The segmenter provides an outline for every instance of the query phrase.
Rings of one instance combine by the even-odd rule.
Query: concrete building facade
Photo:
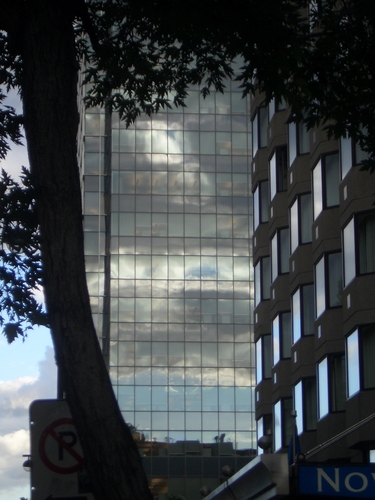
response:
[[[272,452],[286,452],[296,425],[298,440],[307,461],[357,463],[370,463],[375,445],[375,369],[375,243],[374,176],[361,170],[359,165],[364,156],[363,151],[349,139],[336,140],[328,139],[324,131],[315,130],[307,131],[303,124],[288,123],[289,111],[284,103],[265,106],[261,96],[257,96],[252,100],[253,153],[254,234],[253,238],[255,277],[255,335],[257,366],[256,411],[258,438],[267,434],[272,436]]]

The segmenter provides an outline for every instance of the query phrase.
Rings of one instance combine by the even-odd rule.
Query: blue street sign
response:
[[[375,498],[375,466],[319,466],[300,466],[298,474],[299,478],[299,494],[310,495],[334,496],[357,498]]]

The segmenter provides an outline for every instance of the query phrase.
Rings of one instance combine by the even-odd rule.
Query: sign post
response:
[[[31,455],[32,464],[31,471],[31,500],[94,500],[89,484],[87,473],[84,467],[84,459],[82,450],[69,408],[65,400],[37,400],[30,405]]]

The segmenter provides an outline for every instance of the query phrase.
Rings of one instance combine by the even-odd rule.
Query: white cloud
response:
[[[0,500],[15,498],[22,496],[29,497],[29,486],[30,476],[22,469],[23,454],[28,454],[30,449],[29,436],[29,404],[36,399],[47,399],[56,397],[56,370],[53,349],[47,345],[44,358],[39,363],[39,377],[26,376],[7,381],[0,381],[0,413],[2,417],[0,421]],[[19,493],[21,487],[23,492]]]
[[[20,429],[20,430],[0,436],[0,478],[1,488],[12,487],[24,482],[28,483],[29,479],[22,467],[23,460],[25,460],[22,456],[29,447],[29,432],[25,429]]]

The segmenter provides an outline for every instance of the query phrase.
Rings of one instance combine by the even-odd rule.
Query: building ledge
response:
[[[283,496],[289,495],[289,473],[288,458],[287,454],[262,454],[257,457],[208,495],[204,500],[267,500],[273,498],[279,498]]]

